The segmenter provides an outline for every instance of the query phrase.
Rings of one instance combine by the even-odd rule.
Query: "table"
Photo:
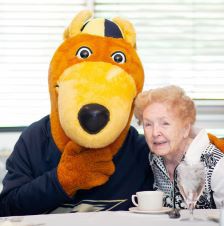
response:
[[[204,219],[204,221],[194,222],[190,222],[182,221],[179,219],[170,219],[167,214],[143,214],[133,213],[126,211],[119,211],[115,212],[109,211],[100,212],[78,213],[60,214],[38,215],[19,217],[0,218],[0,226],[180,226],[178,225],[185,226],[216,226],[220,224],[210,220],[207,220],[207,216],[215,215],[218,216],[220,210],[195,210],[195,215]],[[181,215],[183,216],[187,214],[186,210],[182,210]]]

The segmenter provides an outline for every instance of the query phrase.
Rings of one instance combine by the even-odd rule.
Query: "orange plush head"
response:
[[[51,129],[54,140],[61,152],[68,141],[72,141],[78,146],[86,148],[103,148],[111,145],[120,146],[124,139],[129,128],[132,115],[133,101],[137,94],[142,90],[144,78],[144,74],[141,62],[135,50],[135,32],[133,26],[127,21],[117,17],[113,22],[105,19],[90,19],[92,14],[88,11],[82,11],[75,17],[70,25],[66,30],[64,34],[64,41],[56,51],[51,62],[49,72],[49,88],[51,100]]]

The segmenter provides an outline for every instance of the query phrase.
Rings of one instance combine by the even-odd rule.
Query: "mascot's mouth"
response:
[[[95,104],[89,104],[85,105],[79,110],[78,115],[78,119],[81,126],[87,133],[92,134],[96,134],[99,132],[106,126],[110,119],[110,114],[107,108],[102,105],[94,103]]]

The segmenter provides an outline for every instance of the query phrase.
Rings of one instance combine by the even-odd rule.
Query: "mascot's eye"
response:
[[[76,55],[78,58],[85,59],[89,57],[91,54],[92,56],[92,51],[87,47],[80,47],[76,53]]]
[[[114,62],[119,63],[117,64],[122,64],[126,62],[126,59],[125,54],[119,51],[116,52],[111,55],[111,56]]]

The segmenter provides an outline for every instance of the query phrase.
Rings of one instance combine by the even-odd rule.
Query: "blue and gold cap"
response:
[[[107,19],[101,18],[98,18],[94,19],[87,21],[81,29],[81,32],[84,33],[101,36],[104,37],[123,38],[123,35],[121,30],[117,24]]]
[[[133,25],[128,21],[118,17],[113,19],[112,21],[107,19],[101,18],[92,18],[92,12],[88,10],[84,10],[80,12],[79,12],[72,21],[68,28],[65,30],[64,35],[64,39],[69,39],[67,38],[73,37],[81,33],[85,34],[89,34],[98,36],[107,37],[117,38],[121,38],[128,42],[129,43],[134,47],[135,47],[136,37],[135,31]]]

